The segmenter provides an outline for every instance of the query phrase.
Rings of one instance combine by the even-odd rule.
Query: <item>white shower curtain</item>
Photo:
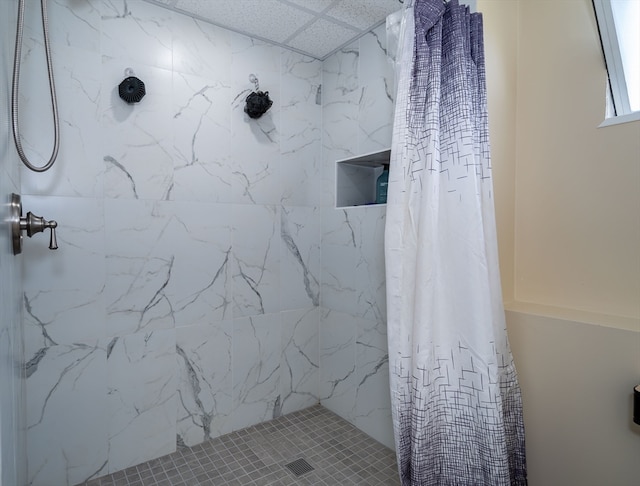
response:
[[[388,197],[385,242],[391,394],[398,463],[403,485],[522,485],[527,484],[520,389],[507,338],[499,273],[489,145],[481,16],[454,0],[417,0],[405,10],[403,36],[396,61],[399,68]]]

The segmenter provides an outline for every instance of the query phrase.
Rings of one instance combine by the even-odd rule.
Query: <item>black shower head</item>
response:
[[[120,98],[130,104],[139,102],[146,95],[145,83],[135,76],[131,76],[124,79],[120,84],[118,88]]]

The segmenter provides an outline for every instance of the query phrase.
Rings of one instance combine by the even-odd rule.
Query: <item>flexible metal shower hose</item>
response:
[[[25,0],[19,0],[17,28],[13,70],[12,93],[12,101],[11,105],[13,136],[18,154],[24,165],[33,171],[38,172],[44,172],[51,168],[57,158],[59,146],[59,122],[56,96],[51,58],[51,54],[49,41],[48,20],[46,5],[46,0],[41,0],[42,19],[44,43],[50,92],[51,97],[54,126],[54,147],[49,161],[43,166],[38,167],[32,164],[24,152],[21,141],[19,123],[19,82],[21,62],[21,56],[24,22],[24,16]]]

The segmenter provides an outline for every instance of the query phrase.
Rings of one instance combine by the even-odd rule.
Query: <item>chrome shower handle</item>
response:
[[[22,211],[21,196],[12,193],[10,207],[10,219],[12,235],[13,249],[15,255],[22,253],[22,242],[23,238],[22,233],[24,230],[29,238],[36,233],[42,232],[46,229],[51,229],[49,249],[54,250],[58,248],[56,234],[57,222],[53,220],[48,221],[41,217],[35,215],[29,211],[26,216],[22,218]]]

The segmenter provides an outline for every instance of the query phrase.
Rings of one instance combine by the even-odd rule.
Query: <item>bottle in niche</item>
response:
[[[389,166],[385,164],[382,174],[378,178],[376,182],[376,204],[386,204],[387,200],[387,193],[389,170]]]

